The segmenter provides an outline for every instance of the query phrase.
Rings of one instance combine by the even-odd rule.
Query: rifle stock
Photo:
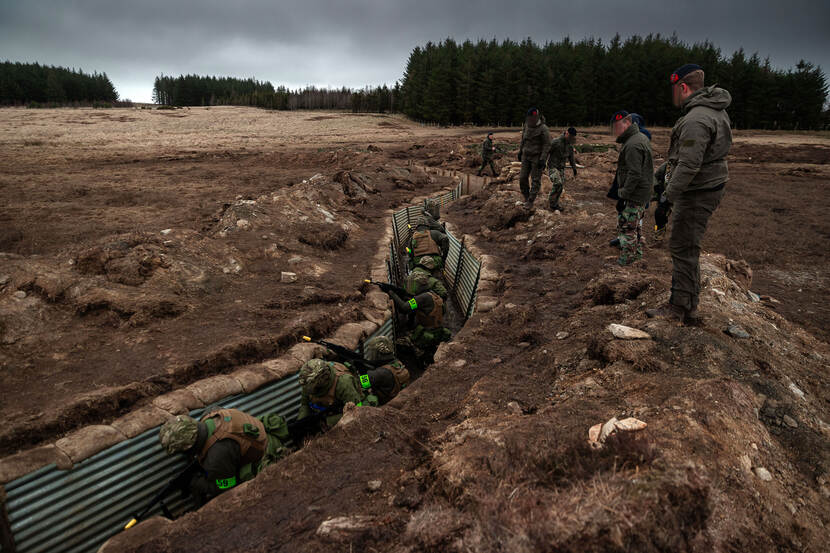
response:
[[[193,473],[199,467],[197,459],[195,459],[190,462],[186,468],[169,482],[151,501],[142,512],[137,514],[125,525],[124,530],[129,529],[145,518],[156,504],[161,504],[162,510],[166,517],[172,519],[174,518],[164,502],[165,497],[178,488],[184,496],[187,492],[186,488],[189,483]]]

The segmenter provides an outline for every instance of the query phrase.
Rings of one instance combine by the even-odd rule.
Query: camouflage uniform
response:
[[[618,263],[623,266],[643,257],[641,238],[640,222],[644,214],[646,204],[652,193],[653,187],[653,164],[650,144],[646,136],[640,133],[637,123],[632,123],[616,140],[621,144],[616,175],[618,186],[617,194],[623,202],[623,208],[618,217],[618,231],[621,251]]]
[[[541,176],[546,163],[551,144],[550,133],[543,116],[539,115],[535,123],[531,120],[524,122],[519,150],[519,158],[522,164],[519,180],[520,190],[525,200],[531,207],[541,187]],[[532,182],[528,189],[528,179]]]
[[[407,249],[409,256],[409,267],[411,269],[420,264],[423,258],[430,257],[434,260],[436,267],[430,270],[436,270],[440,274],[444,261],[449,250],[449,238],[443,231],[442,227],[438,225],[439,230],[434,230],[429,222],[428,218],[426,216],[417,218],[415,225],[415,231],[410,239]],[[426,241],[426,244],[422,244],[418,241]],[[430,252],[423,255],[422,252]]]
[[[429,357],[440,342],[447,341],[452,337],[450,331],[443,326],[443,303],[447,296],[447,289],[440,280],[433,277],[424,269],[417,267],[406,277],[404,285],[405,291],[413,297],[409,300],[405,301],[393,295],[393,300],[401,313],[411,313],[415,315],[414,325],[408,335],[398,342],[401,346],[413,348],[417,357]]]
[[[488,136],[482,144],[482,164],[477,173],[478,176],[481,176],[482,172],[489,163],[493,176],[498,176],[493,161],[494,150],[494,145],[488,134]]]
[[[552,187],[548,197],[548,204],[551,210],[560,209],[559,200],[564,189],[565,173],[565,162],[567,157],[573,167],[574,175],[576,175],[576,165],[574,157],[574,149],[572,144],[568,141],[567,134],[564,134],[552,142],[547,163],[548,175],[552,183]]]
[[[359,406],[364,404],[364,399],[368,405],[378,404],[371,398],[367,398],[364,394],[357,378],[344,366],[338,363],[330,362],[320,359],[311,359],[303,365],[299,373],[299,382],[302,387],[302,393],[301,404],[297,414],[297,420],[301,420],[315,413],[325,413],[325,427],[331,428],[341,419],[343,409],[346,403],[352,403]]]
[[[364,390],[377,396],[379,405],[383,405],[395,397],[401,390],[407,386],[410,380],[409,372],[400,361],[395,358],[394,344],[391,339],[385,336],[380,336],[368,341],[364,347],[365,359],[370,362],[383,364],[376,368],[370,369],[359,379]]]
[[[197,458],[201,469],[190,479],[189,488],[192,497],[197,506],[201,506],[214,497],[243,482],[251,479],[263,469],[289,453],[284,444],[289,440],[288,428],[284,418],[276,414],[269,414],[255,419],[237,409],[222,410],[228,423],[231,418],[239,417],[258,425],[257,420],[266,433],[264,450],[258,459],[249,460],[250,454],[243,455],[241,444],[246,442],[247,437],[225,438],[216,440],[205,450],[206,445],[217,430],[216,411],[207,411],[199,422],[186,415],[181,415],[165,423],[161,428],[159,434],[161,444],[168,454],[183,453]],[[251,428],[251,436],[258,436],[259,429]]]

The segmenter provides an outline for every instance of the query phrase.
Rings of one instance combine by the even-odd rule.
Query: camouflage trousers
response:
[[[482,173],[488,164],[492,171],[493,175],[494,176],[498,176],[498,174],[495,167],[492,159],[484,159],[482,164],[477,173],[478,176],[481,176]]]
[[[636,260],[641,259],[643,255],[641,237],[641,221],[643,217],[645,209],[642,205],[631,202],[626,200],[624,209],[618,214],[618,234],[621,252],[618,261],[619,265],[625,266]]]
[[[557,209],[559,205],[559,200],[564,188],[564,168],[562,167],[558,168],[550,167],[548,171],[548,175],[552,184],[551,190],[548,196],[548,202],[550,209]]]

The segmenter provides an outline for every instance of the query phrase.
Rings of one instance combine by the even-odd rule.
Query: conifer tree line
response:
[[[28,105],[33,103],[52,105],[91,104],[101,102],[111,103],[118,101],[118,96],[112,83],[105,73],[87,74],[80,70],[44,65],[37,63],[6,62],[0,63],[0,105]]]
[[[827,82],[820,68],[804,61],[788,71],[777,70],[756,54],[749,56],[741,49],[727,58],[710,42],[688,45],[673,37],[666,38],[659,35],[634,36],[622,41],[618,35],[608,43],[593,39],[574,42],[569,39],[538,45],[529,39],[522,42],[496,40],[458,43],[450,38],[436,44],[431,42],[411,52],[401,85],[400,107],[407,116],[416,120],[444,124],[521,125],[528,107],[539,107],[549,123],[559,126],[607,123],[614,112],[623,109],[642,114],[649,125],[671,125],[680,113],[671,103],[669,76],[673,70],[686,63],[697,63],[705,69],[707,85],[715,83],[730,91],[733,99],[729,113],[735,128],[786,129],[815,129],[827,124],[824,108],[828,91]]]
[[[330,89],[311,86],[293,91],[283,86],[275,87],[269,82],[264,82],[253,79],[190,75],[175,77],[161,75],[155,79],[153,91],[153,101],[164,105],[187,106],[239,105],[282,110],[313,109],[330,109],[351,110],[355,112],[389,112],[395,109],[395,94],[400,90],[397,86],[392,89],[385,86],[373,88],[369,87],[355,91],[348,88]]]

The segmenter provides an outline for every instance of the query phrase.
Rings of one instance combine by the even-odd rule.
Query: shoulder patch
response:
[[[684,147],[691,147],[695,145],[697,140],[693,139],[687,139],[682,141],[681,146]]]

